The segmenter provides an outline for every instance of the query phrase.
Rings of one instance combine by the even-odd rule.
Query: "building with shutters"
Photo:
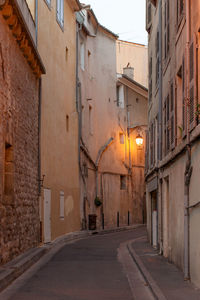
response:
[[[200,249],[199,221],[200,217],[199,195],[200,189],[199,181],[200,175],[200,153],[199,94],[200,82],[199,78],[200,68],[199,60],[200,56],[199,50],[200,34],[200,1],[178,0],[147,0],[146,28],[149,34],[148,56],[149,72],[148,137],[146,157],[146,187],[147,223],[149,239],[153,246],[157,247],[164,256],[183,270],[185,279],[191,279],[196,285],[200,287],[200,259],[199,255]]]
[[[40,242],[39,201],[39,135],[40,77],[45,71],[43,64],[36,48],[35,29],[36,28],[27,5],[25,2],[12,0],[6,1],[1,0],[0,3],[0,116],[1,114],[0,123],[0,264],[4,264],[19,255],[31,248],[38,246]]]

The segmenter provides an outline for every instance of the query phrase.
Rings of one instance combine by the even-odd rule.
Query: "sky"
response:
[[[106,27],[110,30],[119,35],[120,39],[133,42],[147,45],[147,34],[145,28],[146,0],[85,0],[84,3],[86,4],[90,4],[100,24]]]

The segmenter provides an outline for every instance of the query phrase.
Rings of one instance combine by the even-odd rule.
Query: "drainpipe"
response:
[[[36,43],[36,48],[38,44],[38,0],[35,0],[35,29]]]
[[[159,113],[158,117],[159,123],[159,147],[158,152],[159,150],[159,160],[163,159],[162,158],[162,95],[163,97],[162,88],[162,50],[162,0],[160,0],[159,11],[159,49]]]
[[[189,109],[190,109],[189,87],[189,53],[190,29],[189,25],[190,27],[189,21],[190,23],[189,6],[189,0],[186,0],[186,60],[187,64],[186,71],[186,104],[185,102],[186,111],[187,145],[187,158],[185,172],[185,185],[184,206],[184,277],[186,281],[190,278],[189,263],[189,201],[189,190],[190,180],[192,172],[191,159],[191,155],[190,134],[190,113]]]
[[[158,89],[159,97],[159,102],[158,121],[158,137],[159,141],[158,146],[159,144],[159,149],[157,149],[158,153],[158,160],[162,160],[162,105],[163,89],[163,85],[162,80],[163,82],[162,69],[162,0],[160,0],[159,7],[159,91]],[[161,205],[162,200],[162,196],[160,194],[160,198],[158,202],[159,208],[159,210],[161,214],[161,225],[163,221],[162,218],[163,218],[162,211],[162,203]],[[161,226],[161,233],[160,238],[161,236],[160,245],[160,251],[162,251],[163,245],[162,237],[163,235],[163,231],[162,233],[163,228]]]

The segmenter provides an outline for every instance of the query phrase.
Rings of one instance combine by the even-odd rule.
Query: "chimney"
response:
[[[123,74],[127,76],[133,80],[134,78],[134,68],[130,66],[129,65],[128,63],[127,67],[123,68]]]

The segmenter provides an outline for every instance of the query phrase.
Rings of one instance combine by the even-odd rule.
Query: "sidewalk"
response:
[[[152,248],[148,242],[147,237],[143,237],[127,243],[127,247],[132,258],[136,264],[143,276],[146,283],[150,288],[156,300],[157,299],[181,300],[185,299],[198,300],[200,299],[200,290],[196,289],[190,282],[184,280],[183,273],[174,265],[168,262],[168,260],[162,256],[158,254],[158,251]]]

